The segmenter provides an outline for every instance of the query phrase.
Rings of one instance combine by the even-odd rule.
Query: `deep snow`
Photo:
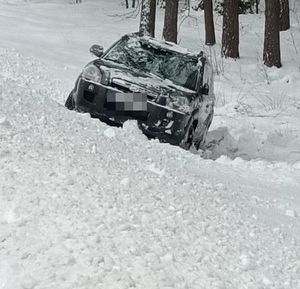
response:
[[[91,43],[98,42],[107,46],[121,35],[137,28],[137,19],[124,19],[119,22],[107,15],[118,6],[118,1],[97,0],[73,6],[69,3],[1,1],[0,34],[0,172],[0,289],[29,288],[210,288],[277,288],[300,289],[300,176],[299,147],[299,66],[296,52],[292,50],[287,34],[283,37],[284,52],[282,70],[266,70],[270,83],[258,72],[262,69],[257,60],[256,50],[260,44],[255,25],[262,22],[262,16],[254,16],[253,25],[245,15],[242,20],[242,38],[253,39],[257,46],[247,47],[244,41],[241,47],[250,53],[238,62],[225,61],[223,73],[216,77],[217,110],[209,140],[210,148],[205,152],[192,153],[157,141],[148,141],[137,128],[134,121],[128,122],[123,129],[110,127],[84,115],[66,110],[62,104],[80,69],[90,59],[87,52]],[[202,32],[192,34],[194,18],[190,18],[181,29],[182,42],[192,49]],[[296,44],[300,43],[297,21],[293,17],[292,28]],[[286,92],[283,100],[272,100],[273,93]],[[215,160],[201,158],[201,154],[207,157]]]

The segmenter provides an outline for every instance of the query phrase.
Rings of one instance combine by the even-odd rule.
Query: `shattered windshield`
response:
[[[147,42],[135,37],[129,37],[129,38],[122,40],[113,47],[103,59],[108,60],[127,66],[128,68],[132,68],[140,70],[144,72],[151,73],[164,79],[168,79],[178,85],[194,90],[196,85],[198,68],[197,65],[197,59],[190,57],[168,50],[152,46]]]

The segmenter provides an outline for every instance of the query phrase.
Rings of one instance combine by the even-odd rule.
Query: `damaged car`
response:
[[[94,44],[89,51],[97,58],[86,65],[76,81],[75,85],[67,99],[65,105],[68,109],[88,113],[109,125],[120,126],[128,119],[137,119],[139,128],[150,138],[157,138],[162,142],[167,142],[174,145],[178,145],[185,149],[190,149],[193,145],[197,150],[203,146],[207,132],[212,121],[214,108],[213,75],[211,64],[203,53],[195,54],[173,43],[162,41],[135,33],[124,36],[104,52],[103,47]]]

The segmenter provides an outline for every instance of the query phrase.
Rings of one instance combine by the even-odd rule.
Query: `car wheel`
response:
[[[196,126],[197,128],[197,123],[195,121],[191,120],[186,130],[185,136],[184,137],[180,145],[183,149],[188,150],[190,149],[193,144],[195,132]]]
[[[68,97],[65,103],[65,107],[69,109],[70,110],[74,110],[75,108],[74,100],[73,97],[73,93],[71,92]]]
[[[194,145],[197,150],[202,149],[205,147],[206,136],[210,126],[213,118],[213,114],[210,114],[207,118],[204,124],[203,123],[203,127],[202,131],[201,136],[198,141],[196,141]]]

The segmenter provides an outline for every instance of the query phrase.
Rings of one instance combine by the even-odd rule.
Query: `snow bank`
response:
[[[207,160],[176,147],[148,140],[138,129],[134,121],[125,123],[124,129],[111,128],[87,116],[68,111],[56,101],[59,90],[55,84],[47,85],[49,77],[32,58],[17,57],[14,51],[0,50],[0,91],[1,113],[0,136],[0,242],[0,287],[7,289],[30,288],[132,288],[238,288],[242,283],[249,288],[299,288],[299,241],[300,231],[299,168],[286,164],[271,165],[267,162],[251,163],[238,158],[234,161],[224,157],[215,162]],[[43,90],[36,89],[39,83]],[[12,66],[6,65],[13,62],[17,65]]]

